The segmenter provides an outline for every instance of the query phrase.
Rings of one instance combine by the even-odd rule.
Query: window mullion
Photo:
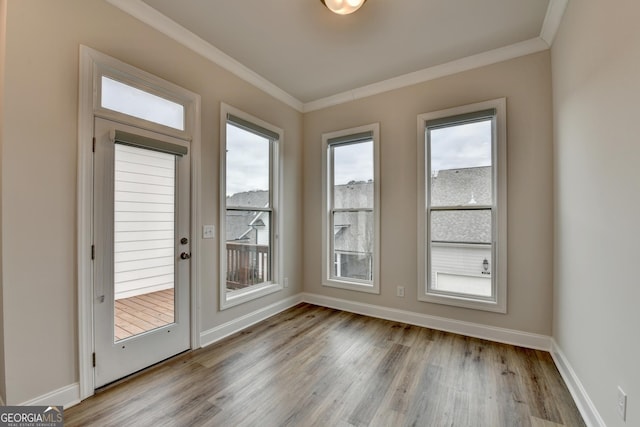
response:
[[[272,212],[273,208],[269,207],[265,208],[254,207],[248,206],[230,206],[232,207],[227,206],[225,210],[232,211],[251,211],[268,212]]]
[[[335,208],[331,210],[336,213],[346,213],[367,212],[372,212],[375,210],[372,208],[341,208],[335,209]]]
[[[496,207],[493,205],[462,205],[460,206],[429,206],[427,210],[436,211],[459,211],[488,210],[492,210]]]

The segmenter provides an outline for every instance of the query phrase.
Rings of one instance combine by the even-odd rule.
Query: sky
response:
[[[373,141],[359,143],[353,144],[341,145],[334,147],[334,185],[340,185],[349,183],[351,181],[365,181],[373,180]]]
[[[453,126],[431,130],[431,163],[432,175],[435,171],[491,165],[491,120]]]
[[[491,120],[431,130],[431,141],[432,171],[491,165]],[[267,139],[232,125],[227,124],[227,196],[242,192],[256,190],[269,190],[269,143]],[[373,142],[341,145],[334,148],[334,185],[346,184],[351,181],[368,181],[373,179]]]
[[[237,193],[255,190],[269,190],[269,140],[265,138],[227,123],[227,149],[226,184],[227,188],[226,195],[230,196]]]
[[[184,130],[184,108],[182,105],[109,78],[102,75],[102,85],[101,106],[116,111],[120,112],[177,129]]]

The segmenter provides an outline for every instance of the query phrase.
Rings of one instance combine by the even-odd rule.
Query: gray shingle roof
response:
[[[265,207],[269,200],[269,191],[254,190],[256,191],[252,191],[237,193],[226,197],[226,203],[228,207],[256,207],[261,208]]]
[[[240,240],[244,243],[255,243],[255,233],[246,233],[252,229],[251,223],[256,219],[257,214],[253,211],[228,211],[226,219],[226,241],[236,241]],[[269,195],[267,191],[250,191],[235,194],[226,198],[227,207],[265,207],[269,199]]]
[[[334,206],[336,209],[347,208],[373,208],[373,182],[356,182],[347,184],[334,186]]]
[[[440,171],[432,177],[431,198],[432,206],[451,206],[492,205],[492,174],[491,167],[481,167],[454,169]],[[442,211],[432,212],[431,225],[431,239],[437,241],[479,243],[491,243],[491,215],[490,211]]]
[[[431,231],[431,239],[435,241],[466,243],[491,243],[491,211],[441,211],[439,212],[432,212]]]
[[[492,201],[491,187],[492,187],[491,167],[477,167],[470,168],[443,170],[439,171],[432,177],[431,200],[432,206],[462,206],[470,204],[473,200],[478,204],[490,205]]]
[[[431,198],[433,206],[465,206],[470,204],[491,205],[491,167],[471,168],[455,169],[439,171],[432,179]],[[491,242],[491,216],[489,211],[448,211],[446,212],[434,212],[432,218],[432,240],[443,241],[485,243]],[[340,213],[336,216],[334,233],[336,250],[347,252],[368,252],[372,251],[373,215],[362,213]],[[335,208],[358,208],[373,207],[373,182],[357,182],[334,187]],[[227,228],[226,232],[227,242],[243,238],[250,238],[251,222],[256,219],[256,215],[249,215],[245,212],[240,211],[227,214]],[[264,207],[268,201],[268,191],[253,191],[240,193],[227,197],[227,206]]]

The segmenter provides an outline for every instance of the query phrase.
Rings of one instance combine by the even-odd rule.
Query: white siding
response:
[[[431,275],[435,290],[439,289],[456,292],[487,296],[491,296],[491,274],[483,274],[483,262],[486,258],[489,263],[488,273],[492,271],[491,247],[487,245],[457,245],[433,243],[432,248],[432,258]],[[437,283],[440,277],[442,283]]]
[[[174,221],[175,215],[175,156],[138,148],[116,144],[115,153],[114,232],[114,267],[115,299],[120,299],[174,287],[175,237]]]

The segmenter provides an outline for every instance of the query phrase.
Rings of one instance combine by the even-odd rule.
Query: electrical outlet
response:
[[[404,297],[404,292],[405,290],[403,286],[398,286],[397,289],[397,296],[400,297]]]
[[[618,386],[617,401],[617,411],[622,420],[625,422],[626,418],[627,395],[626,394],[620,386]]]
[[[283,284],[284,288],[288,288],[289,284],[289,280],[288,277],[286,277],[284,278],[284,282]]]

